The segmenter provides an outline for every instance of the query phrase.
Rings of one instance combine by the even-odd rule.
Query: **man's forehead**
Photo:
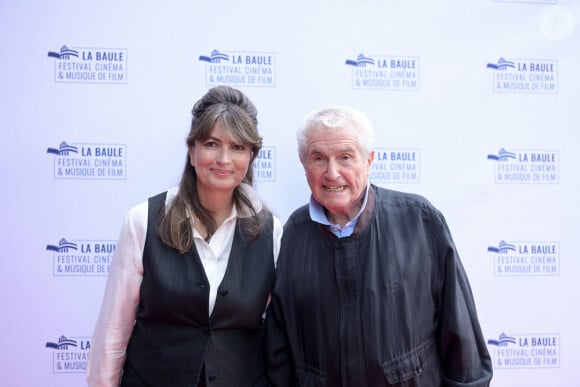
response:
[[[313,139],[308,142],[308,153],[321,153],[344,152],[354,152],[358,150],[358,147],[354,139],[338,139],[330,138],[328,139]]]

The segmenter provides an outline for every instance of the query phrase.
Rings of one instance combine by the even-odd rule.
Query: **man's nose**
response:
[[[325,172],[327,178],[332,180],[337,178],[340,174],[339,173],[339,167],[338,163],[334,160],[329,160],[327,164],[326,170],[326,174]]]

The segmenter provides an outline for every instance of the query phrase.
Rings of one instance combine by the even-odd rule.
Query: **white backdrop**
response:
[[[125,213],[132,206],[178,182],[186,156],[185,142],[192,104],[212,86],[224,83],[240,88],[257,104],[265,148],[257,162],[257,187],[266,202],[282,220],[308,199],[308,189],[296,154],[295,131],[304,114],[313,108],[336,103],[353,105],[367,113],[377,130],[377,156],[372,179],[378,185],[425,195],[446,215],[470,278],[495,370],[492,386],[575,386],[580,352],[578,281],[580,141],[579,127],[580,67],[580,2],[571,0],[383,1],[295,1],[286,3],[251,0],[241,2],[149,1],[26,1],[0,3],[0,40],[3,52],[0,64],[1,125],[5,151],[0,152],[3,215],[1,272],[0,377],[2,386],[83,386],[86,357],[106,278],[109,260]]]

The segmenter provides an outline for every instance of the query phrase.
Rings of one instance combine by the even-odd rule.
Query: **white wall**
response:
[[[351,104],[366,112],[378,131],[375,184],[425,195],[446,215],[470,278],[484,331],[495,366],[494,386],[572,386],[577,379],[574,368],[580,358],[578,324],[580,312],[576,282],[579,270],[578,203],[580,167],[579,94],[580,37],[576,25],[580,20],[580,3],[571,0],[499,1],[297,1],[285,3],[250,0],[241,2],[147,1],[28,1],[0,3],[0,41],[3,52],[0,64],[1,127],[4,144],[0,157],[3,219],[1,273],[0,365],[2,386],[82,386],[87,352],[106,277],[107,262],[127,209],[178,182],[185,158],[185,141],[192,104],[224,75],[240,74],[226,82],[243,90],[259,107],[259,129],[266,140],[257,188],[282,221],[309,196],[296,153],[295,130],[305,113],[313,108],[335,103]],[[77,148],[77,153],[57,154],[46,152],[64,142]],[[229,57],[219,63],[200,60],[215,50]],[[57,58],[63,45],[77,52],[78,57]],[[373,62],[364,67],[347,64],[361,55]],[[494,160],[502,148],[512,155],[506,160]],[[66,252],[59,244],[62,239],[77,245]],[[494,69],[502,57],[514,67]],[[392,69],[392,60],[414,68]],[[412,159],[393,162],[392,152]],[[58,345],[60,338],[72,340],[69,346]],[[88,176],[70,174],[72,166]],[[262,64],[246,64],[247,55]],[[503,240],[509,249],[497,252]]]

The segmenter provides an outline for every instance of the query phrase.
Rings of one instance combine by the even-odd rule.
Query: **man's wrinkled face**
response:
[[[315,199],[328,210],[334,219],[334,223],[344,224],[358,213],[369,176],[371,164],[375,153],[371,152],[367,158],[363,158],[357,142],[357,137],[354,129],[342,128],[332,128],[320,127],[312,131],[308,139],[306,157],[303,161],[309,186]]]

